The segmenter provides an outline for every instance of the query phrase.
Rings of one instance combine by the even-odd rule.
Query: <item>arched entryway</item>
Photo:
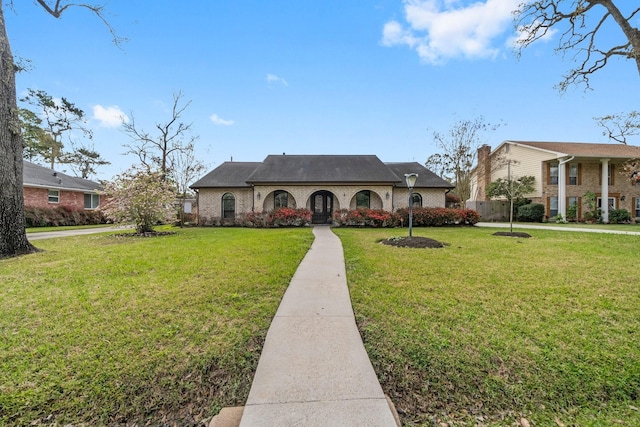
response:
[[[313,224],[321,224],[330,223],[333,210],[333,194],[328,191],[317,191],[311,195],[311,199],[312,221]]]

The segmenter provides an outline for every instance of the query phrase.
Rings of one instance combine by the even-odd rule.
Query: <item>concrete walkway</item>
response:
[[[240,423],[240,427],[271,426],[379,426],[395,427],[397,423],[366,353],[356,325],[347,286],[344,260],[341,242],[328,226],[318,226],[313,229],[315,241],[293,277],[269,329],[250,392]]]
[[[567,227],[547,225],[523,224],[519,223],[513,225],[513,229],[536,229],[560,231],[579,232],[596,233],[615,234],[636,235],[640,235],[640,232],[608,229],[598,229],[583,227]],[[510,228],[509,222],[501,223],[479,222],[474,225],[479,227],[500,228]]]

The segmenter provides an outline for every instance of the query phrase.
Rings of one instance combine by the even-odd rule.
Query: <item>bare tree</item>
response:
[[[640,112],[634,111],[630,112],[604,116],[594,118],[600,127],[604,128],[603,135],[614,141],[624,144],[628,143],[627,138],[633,136],[640,135]]]
[[[563,93],[570,85],[583,84],[588,88],[591,75],[605,67],[611,59],[618,58],[634,61],[640,76],[640,30],[631,24],[640,9],[636,1],[625,0],[537,0],[523,2],[515,12],[517,29],[521,36],[518,42],[520,54],[524,48],[560,30],[561,34],[556,51],[564,56],[569,55],[576,64],[575,68],[571,69],[556,87]],[[617,26],[620,32],[616,41],[608,31],[611,26]]]
[[[170,163],[172,156],[193,151],[194,145],[198,137],[191,135],[192,123],[186,124],[181,121],[182,115],[192,102],[190,100],[181,105],[182,97],[182,92],[173,93],[173,101],[170,118],[166,123],[155,123],[157,134],[154,136],[137,126],[132,112],[130,122],[123,122],[123,129],[134,142],[124,146],[129,150],[124,154],[133,154],[137,156],[142,164],[149,169],[155,169],[160,170],[165,179],[171,174]]]
[[[455,123],[445,135],[433,130],[433,138],[436,146],[442,151],[429,157],[425,163],[427,167],[456,186],[455,192],[460,197],[463,208],[471,195],[471,173],[477,157],[477,150],[483,141],[483,133],[495,130],[503,124],[491,124],[485,121],[484,117],[481,116],[473,120],[461,120]]]
[[[15,256],[34,252],[38,250],[28,241],[25,230],[23,184],[23,145],[21,136],[16,95],[15,74],[18,69],[14,61],[6,28],[3,11],[5,2],[1,2],[0,7],[0,257]],[[121,41],[103,16],[103,7],[84,3],[67,3],[62,0],[48,2],[44,0],[37,0],[38,4],[44,8],[50,15],[59,18],[65,10],[73,6],[86,8],[103,21],[111,33],[116,44]]]
[[[189,185],[195,178],[199,177],[206,168],[206,165],[201,161],[196,159],[193,147],[185,152],[175,153],[171,157],[170,162],[171,174],[170,178],[175,184],[177,188],[180,204],[179,208],[180,224],[184,224],[184,208],[186,200],[190,193]]]

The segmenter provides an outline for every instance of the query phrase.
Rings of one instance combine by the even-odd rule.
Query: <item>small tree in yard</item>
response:
[[[513,233],[513,205],[515,200],[521,198],[525,195],[534,191],[535,178],[532,176],[525,176],[518,178],[514,178],[510,176],[505,179],[501,178],[491,183],[487,189],[486,193],[488,198],[505,197],[510,203],[510,232]]]
[[[108,201],[102,209],[106,217],[117,224],[135,224],[136,232],[140,234],[153,231],[153,226],[161,221],[171,221],[175,215],[175,209],[173,205],[176,195],[173,186],[164,179],[164,175],[161,171],[155,172],[142,169],[133,168],[116,177],[114,181],[107,184],[103,193],[108,197]]]

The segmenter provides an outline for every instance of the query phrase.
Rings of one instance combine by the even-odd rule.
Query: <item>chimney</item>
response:
[[[491,182],[491,159],[490,155],[491,151],[491,146],[484,144],[478,148],[477,157],[478,164],[476,173],[477,175],[478,191],[477,200],[482,201],[487,201],[486,191]]]

